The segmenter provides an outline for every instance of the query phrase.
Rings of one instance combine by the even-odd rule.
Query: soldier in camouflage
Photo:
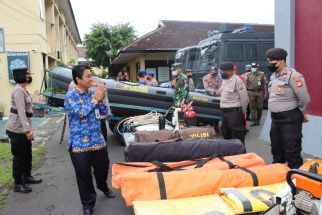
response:
[[[180,65],[175,65],[175,67],[173,67],[174,71],[172,71],[172,76],[175,78],[172,83],[172,87],[174,88],[174,104],[176,108],[181,107],[182,103],[182,102],[185,98],[185,103],[188,104],[189,83],[189,79],[188,78],[184,73],[184,68]]]

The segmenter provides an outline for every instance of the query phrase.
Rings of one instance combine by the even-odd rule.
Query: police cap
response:
[[[287,51],[281,48],[273,48],[266,51],[266,58],[267,58],[271,60],[286,60],[287,55],[288,55]]]

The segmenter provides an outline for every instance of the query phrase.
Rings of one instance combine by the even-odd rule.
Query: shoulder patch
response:
[[[302,85],[302,75],[298,74],[297,74],[293,77],[293,81],[294,80],[297,87],[301,87]]]

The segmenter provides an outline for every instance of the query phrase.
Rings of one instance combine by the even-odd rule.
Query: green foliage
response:
[[[6,105],[1,103],[0,104],[0,112],[4,112],[6,108]]]
[[[109,67],[112,60],[117,54],[118,50],[131,42],[136,39],[135,31],[133,26],[128,23],[120,24],[113,26],[107,24],[101,23],[97,23],[92,26],[90,33],[85,35],[84,44],[86,48],[86,58],[90,58],[94,61],[97,66]]]
[[[61,94],[65,94],[66,92],[67,91],[59,88],[47,88],[42,92],[44,93],[48,93]]]

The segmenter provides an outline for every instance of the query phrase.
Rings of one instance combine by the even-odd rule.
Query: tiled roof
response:
[[[156,50],[172,50],[174,51],[188,46],[197,45],[199,41],[204,39],[208,37],[208,32],[210,31],[219,30],[221,26],[225,25],[230,28],[233,29],[248,25],[252,26],[255,32],[274,32],[274,26],[272,25],[253,24],[245,23],[232,23],[210,22],[184,21],[161,20],[159,24],[157,29],[139,38],[127,46],[122,48],[121,52],[141,51]]]

